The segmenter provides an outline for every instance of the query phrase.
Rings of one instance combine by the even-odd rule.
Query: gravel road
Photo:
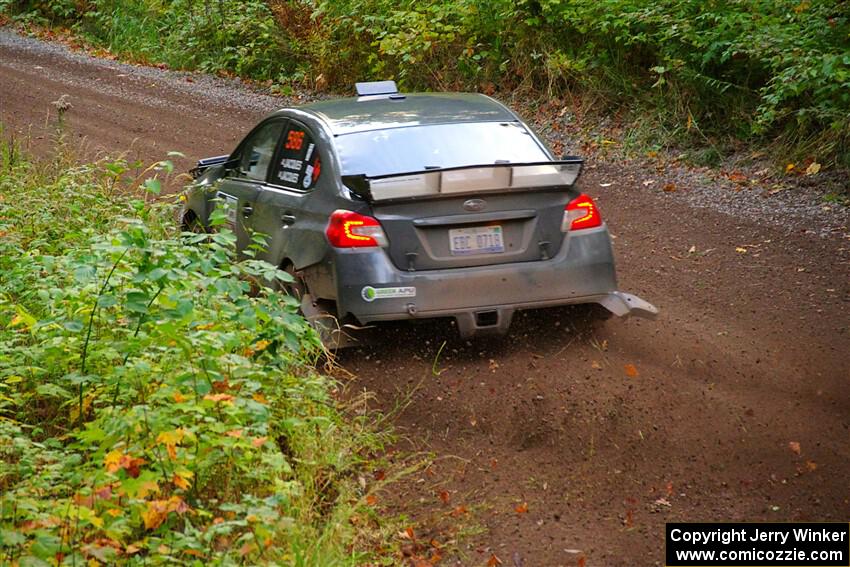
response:
[[[470,343],[456,339],[448,322],[396,325],[386,331],[382,345],[344,352],[339,361],[353,376],[351,388],[374,391],[376,410],[398,410],[393,420],[406,439],[400,447],[434,453],[433,466],[383,494],[381,503],[421,520],[419,540],[452,538],[457,524],[479,523],[486,531],[460,541],[458,564],[485,565],[494,554],[505,565],[584,565],[662,565],[665,521],[849,520],[850,516],[850,232],[846,207],[826,206],[818,194],[796,187],[770,194],[769,189],[722,181],[710,173],[673,165],[660,169],[641,162],[592,159],[582,180],[584,190],[596,198],[613,234],[622,288],[646,298],[662,310],[656,322],[636,319],[588,323],[567,309],[524,313],[507,339]],[[31,135],[35,152],[49,152],[49,104],[65,93],[70,97],[69,130],[91,152],[129,152],[129,156],[155,161],[172,149],[185,153],[185,167],[197,158],[229,151],[247,129],[271,109],[312,98],[282,99],[259,94],[238,82],[100,60],[0,30],[0,119],[8,134]]]

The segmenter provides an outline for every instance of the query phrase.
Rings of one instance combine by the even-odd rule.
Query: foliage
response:
[[[30,163],[11,142],[0,155],[0,562],[25,565],[122,563],[141,564],[355,564],[360,560],[352,517],[361,508],[362,490],[355,480],[367,453],[380,447],[382,438],[365,419],[345,417],[332,393],[338,386],[313,369],[320,348],[316,335],[297,313],[295,299],[269,291],[262,284],[288,275],[258,260],[235,261],[233,233],[224,228],[212,234],[175,233],[174,206],[166,200],[129,198],[125,192],[146,177],[145,187],[154,191],[172,166],[164,161],[133,177],[136,165],[120,160],[75,166],[59,157],[52,163]]]
[[[394,75],[415,87],[486,88],[488,82],[508,90],[523,88],[556,96],[586,92],[602,96],[609,108],[631,106],[636,115],[648,113],[648,120],[667,120],[679,125],[678,130],[699,138],[706,132],[742,138],[766,138],[778,134],[846,161],[850,160],[850,3],[843,0],[812,2],[805,0],[737,0],[732,2],[663,0],[650,3],[637,0],[453,0],[447,1],[315,0],[316,11],[325,17],[330,41],[339,43],[338,52],[353,54],[354,71],[378,78]]]
[[[150,63],[163,64],[176,68],[193,69],[209,72],[227,71],[260,80],[274,79],[291,70],[292,57],[285,56],[289,49],[287,35],[277,25],[267,4],[259,0],[207,0],[200,2],[193,0],[132,0],[69,0],[29,1],[0,0],[0,9],[16,13],[19,19],[44,24],[70,24],[93,44],[105,47],[114,53]]]
[[[847,0],[660,0],[648,3],[642,0],[221,0],[130,0],[0,0],[0,10],[18,14],[19,18],[71,23],[92,41],[129,56],[182,68],[235,72],[260,80],[274,80],[285,93],[293,83],[332,87],[349,92],[354,80],[395,78],[408,89],[477,90],[590,101],[599,112],[624,114],[648,132],[644,137],[717,148],[723,142],[745,141],[765,145],[777,139],[802,157],[816,156],[822,162],[850,164],[850,4]]]

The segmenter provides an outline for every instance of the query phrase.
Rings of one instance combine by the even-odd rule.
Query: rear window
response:
[[[461,123],[406,127],[360,132],[341,135],[336,138],[336,145],[341,161],[344,175],[365,174],[369,176],[388,175],[428,169],[491,164],[499,162],[522,163],[546,161],[550,159],[534,138],[520,123],[485,122],[481,123]]]

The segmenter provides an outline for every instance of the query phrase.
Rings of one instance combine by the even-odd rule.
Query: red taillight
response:
[[[562,231],[586,229],[601,226],[602,222],[602,218],[597,206],[591,198],[584,194],[580,194],[579,196],[568,203],[565,209],[562,225]]]
[[[379,222],[374,218],[345,210],[337,210],[331,215],[329,224],[326,230],[327,237],[332,246],[342,248],[387,246],[387,240]]]

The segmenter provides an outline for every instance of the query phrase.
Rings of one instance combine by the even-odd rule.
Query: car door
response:
[[[323,156],[327,156],[327,151],[314,134],[304,123],[290,118],[267,182],[259,191],[252,228],[269,236],[269,244],[262,258],[278,266],[290,261],[298,270],[318,262],[324,257],[327,245],[324,233],[330,212],[318,194],[330,181],[330,175],[322,176]]]
[[[242,254],[251,241],[254,222],[253,217],[260,188],[266,183],[281,137],[286,126],[286,119],[274,118],[259,124],[245,139],[238,148],[235,156],[239,164],[223,179],[218,188],[216,196],[220,199],[220,205],[224,206],[228,223],[236,235],[237,241],[237,250]]]

